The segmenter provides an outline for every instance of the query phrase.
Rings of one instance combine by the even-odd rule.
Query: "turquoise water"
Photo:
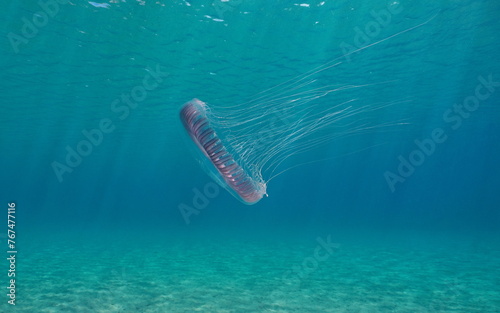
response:
[[[56,1],[2,3],[2,10],[0,134],[0,205],[3,209],[0,236],[2,259],[0,284],[4,289],[0,312],[500,312],[500,165],[500,58],[497,53],[500,42],[499,4],[492,1],[387,2],[383,1],[243,1],[114,1],[105,3]],[[293,168],[273,179],[266,188],[269,196],[253,206],[243,205],[206,175],[189,149],[177,114],[182,104],[194,98],[225,108],[254,99],[270,88],[322,66],[334,65],[311,76],[311,89],[327,86],[361,86],[329,94],[306,104],[314,110],[326,110],[353,98],[353,109],[391,104],[378,110],[367,110],[350,121],[371,126],[388,125],[331,140],[325,145],[286,160],[281,169]],[[15,203],[15,289],[10,288],[8,234],[8,203]],[[10,290],[15,290],[15,306],[8,303]],[[350,123],[338,124],[339,131],[349,132]],[[329,128],[311,136],[319,136],[335,129]]]

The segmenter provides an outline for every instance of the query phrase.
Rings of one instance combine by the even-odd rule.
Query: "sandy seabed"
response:
[[[458,240],[419,241],[414,244],[396,244],[390,240],[363,240],[331,235],[331,240],[339,239],[332,253],[321,249],[316,238],[270,240],[193,238],[187,239],[163,238],[150,239],[147,243],[108,238],[90,239],[82,234],[81,238],[69,237],[57,241],[40,236],[18,254],[17,297],[14,312],[94,312],[290,312],[500,312],[500,248],[497,241],[476,243]],[[10,309],[6,296],[0,310]]]

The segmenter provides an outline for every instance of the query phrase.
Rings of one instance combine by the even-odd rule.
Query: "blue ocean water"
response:
[[[0,138],[0,205],[3,209],[0,225],[2,312],[500,312],[500,84],[500,3],[489,1],[311,1],[115,1],[103,2],[45,0],[2,3]],[[331,66],[311,76],[313,89],[325,86],[363,86],[329,94],[306,105],[323,111],[349,99],[357,99],[352,108],[392,103],[396,104],[356,116],[355,122],[390,126],[345,136],[286,161],[282,169],[292,168],[268,183],[268,197],[251,207],[240,203],[203,172],[190,150],[178,115],[181,105],[195,97],[223,108],[255,99],[267,90],[320,67]]]

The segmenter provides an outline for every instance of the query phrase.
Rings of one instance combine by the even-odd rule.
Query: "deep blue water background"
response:
[[[477,238],[498,238],[500,227],[500,89],[499,85],[455,131],[443,119],[443,113],[473,94],[481,76],[500,83],[500,22],[500,3],[493,1],[400,1],[401,10],[370,42],[375,42],[427,21],[425,25],[350,55],[350,62],[342,57],[342,42],[355,45],[356,27],[363,29],[374,19],[370,12],[388,8],[388,1],[312,1],[308,7],[292,1],[233,1],[225,3],[199,1],[117,2],[106,8],[79,1],[59,5],[59,10],[33,37],[14,48],[8,34],[21,34],[25,16],[29,20],[42,9],[34,2],[11,2],[1,4],[0,115],[0,208],[16,201],[20,243],[49,234],[61,238],[71,233],[105,235],[119,232],[145,239],[155,234],[237,237],[241,234],[258,237],[310,233],[314,236],[344,230],[367,240],[374,233],[397,237],[408,233]],[[194,97],[221,106],[252,99],[255,94],[339,57],[342,63],[317,75],[317,86],[330,84],[351,85],[389,83],[369,86],[346,96],[360,98],[366,104],[406,99],[411,101],[376,113],[377,122],[402,121],[409,124],[394,127],[388,132],[375,132],[342,139],[294,159],[288,165],[328,158],[290,170],[272,181],[267,188],[270,196],[253,206],[245,206],[222,190],[187,226],[178,207],[183,203],[192,207],[193,189],[201,190],[212,180],[203,172],[185,144],[178,116],[180,106]],[[414,141],[429,138],[434,129],[442,127],[448,138],[392,193],[383,175],[387,170],[396,173],[400,155],[407,158],[416,147]],[[102,118],[110,118],[116,128],[70,173],[65,173],[60,183],[51,165],[54,161],[64,163],[68,145],[74,148],[84,137],[81,130],[97,128]],[[111,108],[113,101],[130,92],[158,65],[167,75],[123,121]],[[319,109],[335,104],[335,94],[315,102]]]

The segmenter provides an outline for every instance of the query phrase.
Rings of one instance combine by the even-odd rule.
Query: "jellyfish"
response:
[[[342,137],[383,129],[400,123],[400,121],[381,123],[371,122],[369,113],[409,101],[407,99],[377,103],[365,102],[356,97],[351,97],[352,91],[386,83],[382,82],[360,85],[331,85],[317,86],[315,76],[319,73],[342,64],[344,55],[276,86],[270,88],[254,96],[251,100],[229,106],[210,105],[196,98],[184,104],[180,111],[180,119],[198,154],[200,162],[208,174],[220,185],[236,198],[245,204],[251,205],[268,196],[267,187],[270,181],[295,166],[283,169],[282,165],[291,157],[313,150]],[[433,18],[423,23],[348,53],[355,53],[426,24]],[[333,94],[336,100],[329,106],[318,105],[318,100]],[[348,92],[346,97],[339,96]]]

